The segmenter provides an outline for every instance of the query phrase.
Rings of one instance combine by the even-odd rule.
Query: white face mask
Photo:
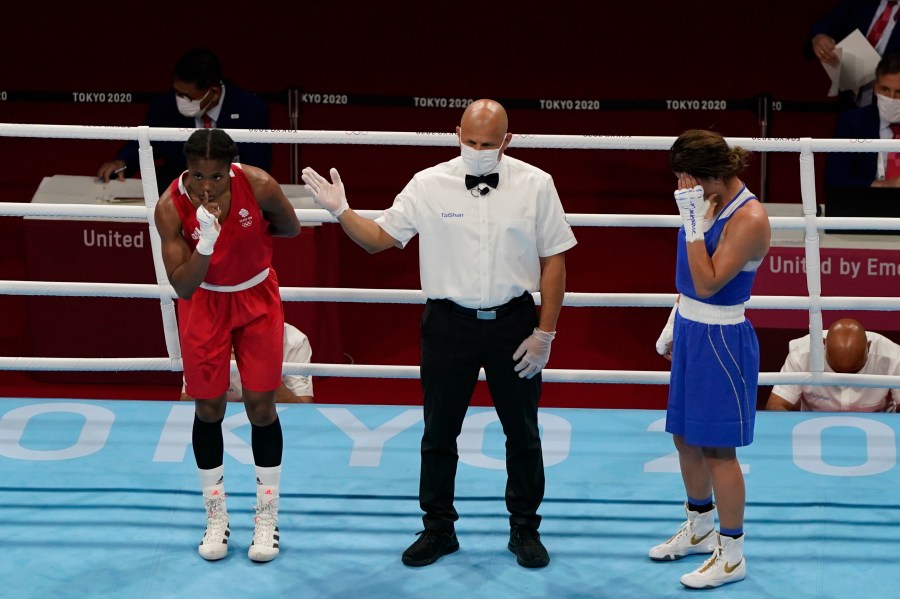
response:
[[[880,94],[875,94],[877,99],[877,105],[878,111],[882,119],[889,123],[896,123],[900,122],[900,99],[893,99]]]
[[[465,144],[460,144],[461,156],[468,174],[477,175],[482,175],[488,173],[496,167],[500,159],[500,148],[487,150],[477,150]]]
[[[176,95],[176,104],[179,112],[185,117],[194,118],[201,116],[205,111],[201,106],[202,100],[203,102],[212,90],[211,87],[204,96],[196,100],[190,100],[180,95]]]

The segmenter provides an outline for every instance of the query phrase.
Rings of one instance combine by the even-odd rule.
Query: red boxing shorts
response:
[[[198,287],[190,300],[178,300],[178,320],[186,394],[197,399],[212,399],[225,394],[229,386],[231,350],[233,346],[243,388],[262,392],[275,390],[280,386],[282,377],[284,318],[277,277],[274,270],[270,268],[267,278],[249,289],[231,292],[213,291]]]

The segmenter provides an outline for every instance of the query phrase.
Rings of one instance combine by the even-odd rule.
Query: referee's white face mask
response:
[[[461,156],[468,174],[477,175],[482,175],[491,172],[498,164],[500,159],[500,155],[506,138],[504,137],[499,147],[492,149],[477,150],[464,143],[460,140]]]

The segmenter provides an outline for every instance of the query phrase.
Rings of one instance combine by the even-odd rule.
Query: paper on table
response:
[[[100,199],[108,202],[143,202],[143,190],[140,180],[130,179],[123,181],[112,179],[109,183],[105,184]]]
[[[89,203],[114,201],[143,202],[143,191],[141,179],[127,179],[123,181],[113,180],[108,183],[104,183],[96,177],[91,176],[53,175],[42,180],[32,199],[36,203],[67,203],[71,202],[85,204]]]
[[[838,55],[839,63],[836,68],[823,62],[822,64],[832,83],[828,96],[836,96],[841,91],[852,90],[856,95],[860,88],[874,80],[876,67],[881,57],[859,30],[855,30],[836,45],[834,52]]]

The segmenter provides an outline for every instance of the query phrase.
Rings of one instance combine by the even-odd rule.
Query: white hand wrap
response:
[[[704,239],[705,217],[709,207],[709,201],[704,199],[704,190],[699,184],[692,188],[686,189],[680,189],[674,192],[674,197],[678,207],[683,223],[687,241],[690,242]]]
[[[514,360],[522,359],[513,369],[518,372],[520,378],[531,378],[542,370],[549,360],[551,344],[557,333],[543,331],[536,327],[532,334],[520,344],[513,356]]]
[[[214,252],[214,245],[220,233],[220,227],[216,217],[211,214],[202,204],[197,209],[196,214],[199,225],[200,233],[200,238],[196,246],[196,251],[203,255],[209,256]]]
[[[338,218],[349,206],[342,181],[336,168],[329,169],[333,184],[311,168],[305,167],[301,175],[306,187],[313,196],[314,201],[320,206],[328,211],[334,218]]]
[[[659,355],[664,356],[671,352],[673,340],[674,324],[676,314],[678,309],[678,302],[676,302],[671,311],[666,324],[663,329],[656,343],[656,349]]]

